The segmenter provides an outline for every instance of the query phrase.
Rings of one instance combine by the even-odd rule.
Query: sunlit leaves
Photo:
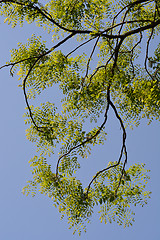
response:
[[[6,21],[14,27],[19,23],[22,26],[24,22],[25,21],[27,21],[29,23],[31,23],[35,21],[39,24],[42,25],[43,23],[47,23],[46,19],[40,13],[36,7],[38,1],[36,0],[29,0],[31,1],[25,0],[20,0],[16,1],[6,1],[6,3],[5,4],[1,3],[0,8],[0,14],[5,16],[6,17],[5,21]]]
[[[127,156],[126,143],[126,131],[124,125],[138,125],[143,117],[151,121],[155,118],[159,120],[160,112],[160,48],[158,44],[154,55],[149,56],[150,41],[159,33],[160,9],[158,1],[137,1],[123,0],[119,1],[103,0],[70,1],[66,0],[52,0],[43,5],[36,0],[26,0],[0,1],[0,14],[4,16],[6,22],[14,27],[18,24],[22,26],[24,22],[33,23],[53,33],[52,40],[54,40],[53,46],[49,49],[41,37],[31,36],[26,43],[19,43],[17,49],[11,49],[11,61],[2,67],[10,66],[10,72],[12,76],[17,72],[24,93],[27,106],[24,122],[30,126],[26,131],[27,138],[36,145],[37,154],[30,161],[33,178],[24,189],[24,193],[35,195],[37,190],[49,196],[62,215],[62,219],[66,215],[71,226],[81,234],[81,228],[85,230],[86,224],[91,219],[95,204],[99,206],[100,219],[106,223],[114,221],[120,225],[127,226],[132,225],[134,218],[133,206],[146,204],[151,192],[144,191],[149,178],[143,165],[135,165],[126,169]],[[114,163],[109,163],[108,168],[98,171],[85,189],[76,174],[80,168],[81,159],[90,156],[93,147],[97,144],[103,144],[106,139],[105,125],[109,114],[109,106],[114,110],[115,116],[121,127],[123,142],[119,159]],[[50,87],[54,87],[54,100],[52,95],[50,101],[36,105],[45,92]],[[139,64],[139,58],[145,55],[144,62]],[[151,63],[150,70],[146,66],[147,62]],[[53,102],[57,96],[61,100]],[[125,155],[125,163],[120,163]],[[53,172],[52,163],[57,170]],[[70,39],[70,48],[66,43]],[[142,46],[145,45],[145,52]]]
[[[130,167],[125,173],[126,177],[122,180],[123,182],[120,187],[118,191],[117,195],[115,195],[115,191],[117,187],[120,176],[122,166],[120,165],[100,175],[98,181],[94,182],[95,189],[91,189],[97,200],[99,199],[99,203],[101,207],[99,213],[101,214],[100,219],[106,223],[109,222],[116,221],[119,225],[128,226],[133,224],[134,218],[134,213],[131,209],[131,206],[139,204],[143,206],[143,205],[147,203],[147,199],[151,193],[144,190],[147,182],[149,178],[147,173],[148,171],[144,169],[144,165],[139,165],[137,164]],[[111,166],[115,163],[110,163]]]
[[[76,229],[81,229],[81,226],[85,226],[85,222],[88,222],[93,213],[95,205],[99,205],[100,209],[99,212],[101,221],[108,222],[116,221],[120,225],[127,226],[132,225],[134,218],[134,213],[131,209],[132,206],[139,204],[143,206],[147,203],[147,200],[150,196],[150,192],[144,190],[148,179],[148,171],[144,169],[144,165],[137,164],[132,166],[125,172],[125,176],[117,194],[115,196],[115,193],[121,173],[122,165],[116,167],[102,173],[96,180],[88,196],[83,189],[80,181],[73,177],[68,177],[64,175],[62,169],[62,174],[57,177],[51,172],[51,168],[45,161],[44,157],[34,157],[30,164],[34,168],[33,173],[34,182],[30,182],[30,184],[24,188],[24,193],[30,191],[34,193],[38,185],[40,185],[39,191],[42,193],[48,194],[52,199],[62,215],[62,218],[66,213],[70,226]],[[116,164],[111,162],[110,165]]]

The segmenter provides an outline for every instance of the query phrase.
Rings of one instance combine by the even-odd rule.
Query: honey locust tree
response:
[[[18,43],[17,49],[11,50],[11,60],[0,68],[9,67],[12,77],[16,71],[25,97],[26,107],[25,122],[30,126],[26,131],[27,138],[37,146],[37,153],[30,161],[32,169],[33,178],[23,190],[27,194],[31,192],[34,196],[38,188],[41,193],[47,194],[53,201],[54,205],[58,207],[62,216],[67,215],[69,225],[80,233],[82,229],[86,230],[86,224],[91,218],[95,205],[99,206],[100,220],[106,222],[116,221],[119,225],[130,226],[134,220],[133,206],[138,204],[143,206],[146,202],[151,193],[144,190],[148,179],[148,172],[143,164],[136,164],[127,168],[128,155],[126,145],[126,126],[138,125],[142,118],[147,118],[149,122],[160,117],[160,70],[159,66],[160,56],[160,45],[157,40],[160,28],[160,0],[123,0],[119,1],[107,0],[55,0],[39,2],[35,0],[0,0],[0,12],[6,22],[12,26],[35,23],[37,27],[44,28],[46,34],[52,35],[52,48],[47,47],[50,43],[44,42],[42,37],[33,35],[24,43]],[[118,159],[114,162],[106,162],[106,168],[97,171],[88,184],[84,188],[81,181],[77,177],[76,172],[80,168],[81,158],[86,158],[95,144],[103,144],[107,134],[105,128],[110,109],[112,109],[122,131],[122,143]],[[59,86],[62,108],[57,107],[55,103],[49,102],[37,104],[34,99],[44,91],[55,86]],[[52,166],[52,160],[56,164],[55,172]],[[139,56],[143,56],[143,61],[139,61]],[[57,150],[59,157],[53,156]],[[88,48],[87,54],[83,52]]]

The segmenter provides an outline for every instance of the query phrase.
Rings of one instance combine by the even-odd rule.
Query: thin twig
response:
[[[78,49],[89,42],[96,38],[97,37],[94,37],[90,39],[81,44],[70,52],[66,55],[66,58]]]
[[[82,88],[83,86],[83,84],[88,75],[89,67],[90,62],[95,50],[98,43],[100,37],[98,37],[94,45],[91,53],[87,63],[86,73],[83,79],[82,84]]]
[[[140,33],[140,38],[138,42],[134,45],[130,52],[131,52],[131,55],[130,60],[133,72],[133,75],[135,75],[135,70],[134,65],[132,60],[134,55],[134,49],[141,43],[142,39],[143,36],[141,32]]]
[[[13,75],[12,70],[15,65],[28,60],[38,58],[38,56],[34,56],[36,57],[31,57],[17,61],[12,63],[6,64],[0,67],[1,70],[2,68],[11,66],[10,73],[12,77]]]
[[[104,68],[107,66],[105,65],[100,65],[102,66],[98,66],[95,70],[93,74],[91,75],[89,79],[90,81],[87,87],[88,89],[91,83],[91,81],[92,79],[99,70],[99,69]]]
[[[144,63],[145,69],[148,74],[151,78],[153,80],[155,79],[153,77],[148,70],[147,65],[148,55],[150,42],[152,38],[154,32],[154,28],[152,28],[151,33],[148,39],[147,44],[146,51],[145,62]],[[155,14],[154,18],[155,20],[156,12]]]

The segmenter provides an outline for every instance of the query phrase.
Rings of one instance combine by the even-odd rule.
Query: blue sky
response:
[[[135,222],[131,228],[124,228],[114,224],[106,224],[100,223],[98,213],[93,214],[91,222],[88,226],[87,233],[79,237],[76,235],[72,236],[72,230],[69,230],[66,219],[60,221],[60,215],[57,209],[52,206],[52,202],[48,197],[38,194],[33,198],[22,195],[21,190],[25,185],[27,180],[31,179],[31,174],[28,162],[30,158],[34,156],[35,152],[33,144],[26,140],[24,120],[22,116],[24,112],[25,104],[22,90],[18,86],[17,77],[12,78],[9,73],[9,68],[0,70],[0,113],[1,111],[0,123],[1,132],[0,139],[0,149],[1,153],[0,162],[0,239],[5,240],[22,240],[63,239],[70,240],[74,239],[87,240],[95,240],[99,238],[102,240],[110,239],[114,240],[121,239],[125,240],[142,239],[148,240],[152,239],[156,240],[160,240],[160,205],[160,189],[159,185],[160,165],[160,129],[159,122],[155,121],[150,125],[144,120],[139,127],[133,130],[127,129],[127,145],[129,162],[128,165],[135,163],[146,163],[146,168],[151,170],[150,175],[151,179],[148,185],[148,189],[152,191],[151,199],[146,207],[135,207]],[[110,110],[109,120],[107,124],[108,138],[104,146],[96,147],[90,158],[85,161],[82,165],[84,170],[83,177],[86,176],[87,180],[108,161],[114,161],[119,152],[121,139],[121,133],[119,129],[119,125]],[[17,27],[13,29],[6,24],[2,24],[4,19],[0,18],[0,30],[1,34],[0,41],[0,66],[4,64],[10,58],[9,50],[16,47],[18,42],[24,42],[34,33],[38,32],[44,36],[46,36],[45,32],[38,30],[32,25],[26,25],[22,28]],[[56,96],[56,91],[53,95]]]

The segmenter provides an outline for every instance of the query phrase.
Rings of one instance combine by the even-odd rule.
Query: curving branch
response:
[[[71,34],[58,43],[49,50],[46,52],[42,54],[38,57],[37,58],[31,66],[26,76],[23,81],[23,90],[26,104],[28,108],[29,114],[32,121],[37,130],[37,131],[42,132],[44,131],[42,130],[40,130],[44,128],[45,127],[41,127],[37,126],[37,125],[33,117],[33,115],[30,107],[29,104],[26,91],[26,82],[30,74],[40,59],[49,54],[54,50],[57,48],[69,39],[73,37],[75,34],[73,33]]]
[[[125,172],[125,168],[127,161],[127,152],[126,147],[125,145],[124,150],[125,158],[122,170],[118,185],[115,191],[115,197],[117,197],[117,193],[119,188],[121,184],[121,182]]]
[[[127,156],[126,142],[126,131],[122,120],[118,113],[116,108],[114,104],[113,105],[112,101],[110,101],[110,104],[115,113],[116,116],[120,123],[121,127],[123,131],[123,141],[122,145],[121,154],[123,154],[124,151],[125,156],[125,160],[123,166],[120,179],[117,187],[115,191],[115,195],[116,197],[117,193],[119,187],[121,183],[122,178],[124,173],[125,167],[126,164],[128,159]],[[120,162],[122,157],[122,155],[120,155],[121,158],[119,158],[118,165]]]
[[[148,55],[150,42],[152,38],[154,32],[154,28],[152,28],[151,31],[150,35],[147,41],[146,52],[145,60],[144,63],[145,69],[147,73],[150,77],[153,81],[154,79],[153,77],[148,70],[147,65]],[[156,16],[156,11],[155,14],[154,19]]]
[[[31,9],[33,9],[39,13],[45,18],[53,24],[60,28],[61,29],[68,32],[73,33],[74,31],[75,30],[71,30],[62,26],[52,18],[52,16],[46,11],[42,5],[43,4],[39,4],[43,9],[42,11],[38,6],[34,6],[34,3],[33,3],[29,1],[22,3],[24,2],[18,2],[14,0],[3,0],[1,1],[0,2],[1,3],[13,3],[21,6],[25,6],[26,8],[26,6]]]
[[[126,143],[125,145],[126,139],[126,131],[122,120],[118,113],[116,108],[115,106],[110,99],[109,97],[108,101],[109,99],[108,106],[109,104],[112,108],[116,116],[116,117],[119,121],[123,132],[123,136],[122,145],[119,158],[116,164],[112,165],[97,172],[95,176],[92,179],[89,184],[87,188],[86,194],[88,197],[88,195],[91,185],[101,173],[102,173],[109,170],[109,169],[117,167],[120,163],[122,159],[123,153],[125,154],[125,160],[124,162],[122,171],[120,179],[117,187],[115,191],[115,197],[117,194],[117,192],[121,182],[124,172],[126,163],[127,163],[127,156]],[[108,107],[109,109],[109,106]]]
[[[38,56],[32,57],[31,57],[20,60],[12,63],[6,64],[0,67],[1,70],[2,68],[11,66],[10,71],[11,76],[13,77],[13,75],[12,70],[14,66],[18,64],[26,61],[31,59],[35,59],[39,57]]]
[[[64,154],[60,156],[57,162],[56,169],[56,175],[58,178],[58,171],[60,160],[71,153],[74,150],[80,147],[85,145],[85,144],[89,142],[93,139],[97,137],[105,125],[107,121],[107,115],[109,108],[110,91],[110,86],[108,86],[107,93],[107,104],[105,113],[104,117],[104,121],[103,122],[95,134],[88,138],[86,140],[79,144],[69,149],[69,151]]]
[[[26,82],[31,72],[40,59],[42,57],[38,57],[40,58],[37,58],[35,62],[33,63],[28,72],[26,76],[23,81],[23,89],[25,100],[29,113],[31,119],[37,130],[37,131],[42,132],[43,132],[42,127],[37,126],[37,125],[33,117],[31,109],[29,105],[29,104],[26,91]]]
[[[133,75],[135,75],[135,70],[134,65],[132,59],[133,59],[134,51],[134,50],[142,41],[143,36],[141,32],[140,33],[140,37],[138,41],[133,47],[130,51],[131,52],[131,56],[130,61],[132,67]]]
[[[106,68],[106,65],[100,65],[102,66],[98,66],[92,74],[89,79],[90,81],[88,85],[87,86],[88,89],[91,83],[92,78],[96,75],[99,70],[99,69],[104,68]]]
[[[14,0],[4,0],[0,1],[0,3],[12,3],[22,6],[26,6],[37,11],[45,18],[58,27],[63,30],[70,33],[77,34],[93,34],[95,36],[103,36],[107,37],[106,36],[111,39],[114,38],[119,38],[119,36],[117,35],[111,35],[107,34],[103,35],[103,33],[97,31],[97,33],[92,32],[94,31],[88,30],[71,29],[69,29],[61,25],[53,19],[51,15],[43,9],[44,11],[44,12],[38,7],[33,5],[33,3],[27,4],[28,5],[24,4],[27,2],[21,3],[23,2],[18,2]]]

